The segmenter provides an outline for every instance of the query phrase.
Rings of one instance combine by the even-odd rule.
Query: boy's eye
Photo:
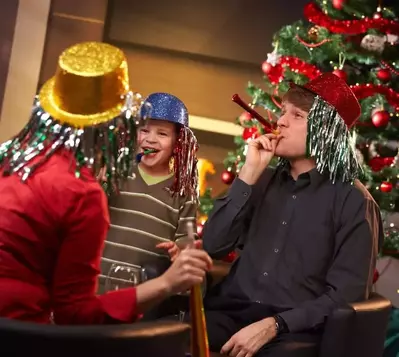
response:
[[[146,133],[148,132],[148,129],[144,128],[141,128],[140,131]]]
[[[167,133],[164,132],[160,132],[159,135],[163,136],[167,136]]]

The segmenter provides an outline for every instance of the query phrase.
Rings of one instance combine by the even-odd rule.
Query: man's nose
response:
[[[277,121],[277,125],[278,127],[285,126],[286,126],[286,122],[285,115],[281,115]]]

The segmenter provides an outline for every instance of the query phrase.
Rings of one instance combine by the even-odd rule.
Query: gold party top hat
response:
[[[106,184],[102,186],[108,194],[117,193],[123,180],[131,175],[136,143],[136,133],[140,118],[139,112],[142,102],[140,94],[131,92],[129,88],[128,67],[124,53],[119,49],[108,44],[96,42],[86,42],[77,44],[67,49],[60,55],[55,76],[46,82],[35,99],[30,119],[21,132],[12,139],[0,145],[0,167],[5,175],[19,174],[24,182],[47,160],[58,151],[62,149],[71,153],[76,162],[75,173],[76,177],[80,177],[82,167],[90,168],[95,177],[106,168]]]
[[[61,122],[77,127],[91,126],[105,122],[119,115],[124,104],[124,97],[129,91],[128,67],[124,53],[119,49],[109,44],[96,42],[87,42],[77,44],[65,50],[59,58],[56,75],[45,83],[39,93],[39,100],[43,109],[55,119]]]

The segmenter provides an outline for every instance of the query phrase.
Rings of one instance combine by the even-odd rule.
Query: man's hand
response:
[[[275,319],[271,317],[254,323],[240,330],[230,338],[222,348],[220,353],[226,355],[234,357],[251,357],[257,353],[259,349],[275,337],[277,333]]]
[[[171,242],[167,242],[159,243],[156,247],[156,248],[161,249],[163,249],[167,251],[172,262],[174,262],[179,254],[180,254],[181,250],[176,242],[170,241]],[[194,243],[194,247],[197,249],[202,249],[202,240],[196,240]]]
[[[249,141],[248,146],[248,150],[246,155],[246,159],[245,163],[240,171],[239,178],[248,184],[251,185],[255,184],[257,180],[269,164],[273,157],[274,156],[276,147],[280,138],[280,137],[274,134],[266,134],[261,136],[256,139]]]

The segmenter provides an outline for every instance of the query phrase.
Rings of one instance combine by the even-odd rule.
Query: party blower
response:
[[[192,327],[191,330],[191,357],[210,357],[209,349],[208,338],[206,327],[205,315],[204,310],[202,293],[200,283],[191,288],[190,297],[190,307]],[[194,248],[194,228],[192,222],[187,222],[187,226],[188,240],[187,248]]]
[[[136,162],[139,163],[141,162],[142,157],[153,153],[155,153],[158,151],[155,149],[145,149],[144,151],[139,153],[139,154],[136,155]]]
[[[266,133],[272,133],[278,136],[279,132],[277,129],[274,129],[271,123],[263,117],[256,111],[250,107],[240,98],[238,94],[234,94],[232,98],[232,101],[239,105],[241,107],[246,111],[262,125]]]

